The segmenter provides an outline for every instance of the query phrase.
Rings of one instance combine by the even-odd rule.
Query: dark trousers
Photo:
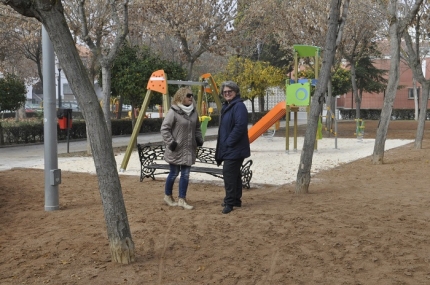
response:
[[[242,184],[241,173],[240,169],[244,159],[239,159],[237,160],[224,160],[223,165],[223,176],[226,195],[225,194],[224,202],[226,205],[233,206],[241,204],[242,190]]]

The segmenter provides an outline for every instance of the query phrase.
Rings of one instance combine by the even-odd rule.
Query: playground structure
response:
[[[358,141],[362,141],[364,136],[364,128],[365,130],[364,120],[362,119],[355,119],[356,123],[356,132],[353,134],[357,136],[357,139]]]
[[[281,101],[283,102],[280,102],[273,108],[264,116],[248,130],[248,135],[250,143],[254,141],[259,137],[271,127],[279,120],[285,115],[286,111],[285,101]]]
[[[200,87],[197,100],[197,104],[198,108],[197,107],[199,117],[201,124],[201,130],[203,138],[205,138],[206,131],[207,129],[208,123],[211,119],[210,115],[213,113],[213,108],[207,106],[209,100],[203,101],[203,95],[210,93],[215,95],[213,97],[216,103],[218,110],[221,110],[221,102],[218,96],[219,92],[215,82],[210,73],[205,74],[201,75],[199,79],[199,83],[202,82],[207,82],[207,85],[200,85]]]
[[[294,112],[294,151],[297,151],[297,111],[306,111],[309,115],[311,98],[311,86],[316,86],[318,80],[318,76],[320,61],[320,48],[315,46],[299,45],[294,45],[294,76],[295,80],[290,79],[286,81],[286,109],[287,107],[286,118],[288,123],[290,119],[290,112]],[[304,57],[312,57],[314,62],[315,78],[311,79],[303,78],[299,79],[298,72],[298,65],[299,59]],[[286,151],[289,152],[289,128],[286,128]],[[318,125],[317,139],[320,138],[322,137],[321,128],[321,118]],[[317,149],[317,141],[316,139],[315,145],[315,149]]]
[[[297,117],[297,111],[305,111],[309,113],[310,100],[311,96],[311,86],[315,86],[317,82],[320,58],[320,47],[301,45],[294,45],[294,76],[295,80],[289,78],[286,82],[286,101],[280,102],[253,126],[248,132],[248,136],[251,143],[266,131],[286,114],[286,152],[289,152],[289,130],[290,112],[294,112],[294,150],[297,151]],[[313,57],[315,66],[315,79],[298,79],[298,65],[299,57]],[[319,137],[321,137],[321,131],[322,125],[319,123]],[[314,147],[317,148],[317,142]]]
[[[203,96],[207,93],[213,94],[212,98],[214,99],[218,110],[221,110],[221,102],[218,96],[219,92],[214,80],[211,75],[208,73],[202,75],[197,82],[195,81],[167,80],[167,76],[163,70],[158,70],[153,72],[147,84],[147,90],[139,113],[128,145],[121,165],[120,172],[124,172],[128,164],[132,152],[136,144],[137,137],[141,128],[151,97],[156,92],[161,93],[163,100],[162,110],[164,111],[164,115],[169,110],[171,103],[170,97],[168,93],[168,84],[185,85],[189,86],[196,85],[200,86],[197,96],[197,112],[202,124],[205,133],[207,128],[207,124],[211,117],[207,115],[207,111],[212,112],[212,109],[202,108],[205,104],[203,101]]]

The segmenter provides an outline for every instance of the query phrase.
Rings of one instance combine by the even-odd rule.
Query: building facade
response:
[[[400,69],[399,88],[393,104],[393,110],[415,110],[413,91],[413,76],[412,71],[404,61],[400,61]],[[384,103],[385,92],[381,93],[363,93],[361,105],[361,110],[381,110]],[[341,110],[355,110],[356,106],[353,96],[352,91],[340,96],[337,100],[337,107]],[[375,68],[386,70],[388,71],[390,67],[390,59],[378,59],[374,61]],[[427,58],[422,61],[423,74],[424,73],[426,79],[430,79],[430,58]],[[421,86],[417,81],[416,83],[418,94],[419,101],[421,97]],[[428,100],[427,108],[430,108],[430,100]],[[386,76],[388,77],[388,72]]]

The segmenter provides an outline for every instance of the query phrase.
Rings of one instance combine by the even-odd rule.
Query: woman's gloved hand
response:
[[[176,148],[178,144],[176,141],[174,141],[167,147],[172,151],[174,151]]]

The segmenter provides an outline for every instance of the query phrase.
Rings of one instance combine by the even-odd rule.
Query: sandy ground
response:
[[[430,164],[430,143],[428,123],[422,150],[415,150],[412,143],[404,144],[415,137],[416,122],[392,121],[388,132],[384,165],[371,165],[370,159],[377,122],[366,122],[366,141],[360,142],[353,138],[353,122],[345,122],[339,125],[338,149],[334,149],[333,138],[325,138],[318,143],[309,195],[294,195],[294,183],[287,183],[297,174],[294,169],[299,152],[285,153],[285,139],[278,136],[272,140],[260,138],[252,144],[253,176],[250,189],[244,191],[243,206],[226,215],[220,214],[224,188],[205,174],[205,183],[190,183],[188,202],[196,207],[191,211],[169,207],[162,203],[164,179],[139,181],[131,162],[137,159],[132,157],[125,175],[121,175],[121,182],[136,251],[136,262],[130,265],[119,265],[111,262],[105,225],[96,176],[88,169],[81,170],[89,173],[67,171],[65,166],[69,160],[83,161],[81,157],[62,158],[59,162],[63,172],[60,188],[60,211],[44,212],[44,190],[43,170],[34,165],[30,168],[18,168],[0,172],[0,284],[430,284],[430,227],[430,201],[428,188]],[[319,157],[323,158],[321,163],[316,162]]]

